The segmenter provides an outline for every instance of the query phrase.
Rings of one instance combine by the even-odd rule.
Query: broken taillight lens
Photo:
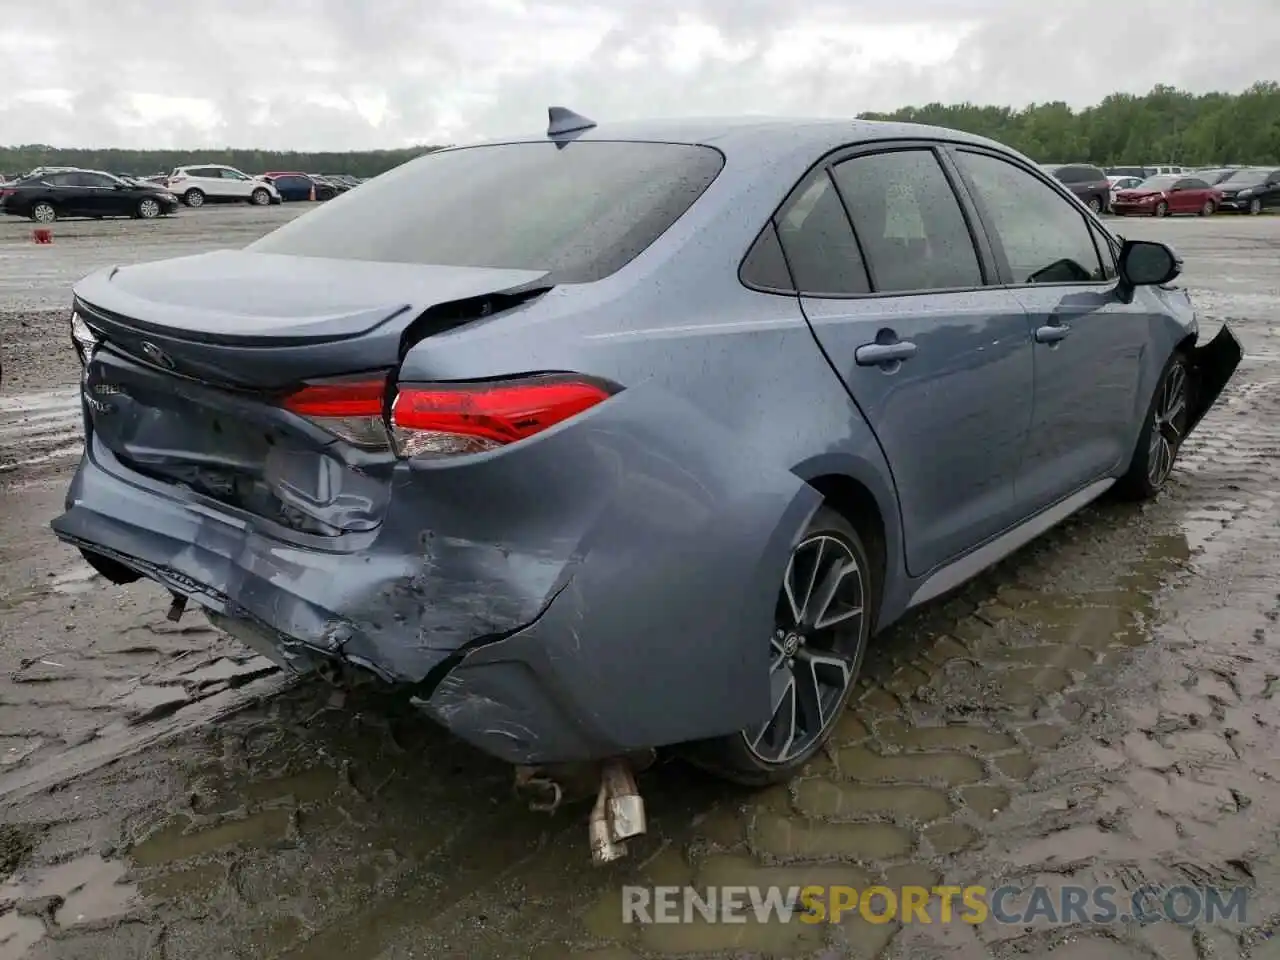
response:
[[[306,418],[330,433],[360,448],[374,450],[390,450],[393,446],[384,414],[388,391],[387,376],[364,376],[311,381],[284,397],[282,404],[283,408]]]
[[[405,457],[436,457],[462,455],[495,449],[532,436],[588,410],[618,392],[618,386],[603,381],[566,374],[550,374],[515,380],[475,383],[401,384],[392,406],[392,426],[398,454]]]

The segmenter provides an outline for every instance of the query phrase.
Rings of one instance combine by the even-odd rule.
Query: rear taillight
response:
[[[392,407],[392,423],[397,452],[403,457],[439,457],[484,452],[527,438],[582,413],[612,396],[620,388],[602,381],[565,374],[549,374],[518,380],[475,383],[401,384]]]
[[[386,376],[365,376],[311,381],[286,396],[281,403],[284,408],[306,418],[330,433],[360,448],[371,450],[392,450],[391,437],[385,417],[389,383]]]

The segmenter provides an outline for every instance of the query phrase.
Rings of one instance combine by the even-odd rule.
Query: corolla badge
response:
[[[173,368],[174,364],[171,358],[155,344],[150,341],[142,341],[140,345],[141,351],[145,357],[154,363],[169,369]]]

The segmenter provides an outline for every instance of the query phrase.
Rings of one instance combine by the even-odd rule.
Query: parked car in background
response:
[[[317,184],[331,187],[338,194],[344,193],[351,188],[349,184],[320,174],[308,174]]]
[[[917,124],[740,119],[606,126],[554,109],[546,135],[432,151],[240,248],[99,271],[77,284],[69,327],[83,364],[84,453],[53,531],[113,583],[149,578],[229,632],[292,670],[398,685],[430,717],[510,765],[603,761],[603,794],[634,754],[674,745],[719,775],[752,785],[789,780],[824,747],[855,689],[869,637],[1034,539],[1112,488],[1149,500],[1167,483],[1179,450],[1240,364],[1241,348],[1228,328],[1203,345],[1176,254],[1161,243],[1116,238],[1058,181],[1015,152],[985,138]]]
[[[1128,176],[1108,175],[1108,179],[1111,189],[1111,200],[1113,204],[1117,192],[1121,190],[1130,189],[1139,185],[1145,178],[1137,176]]]
[[[1113,176],[1136,177],[1142,180],[1152,175],[1145,166],[1125,165],[1127,166],[1114,166],[1106,168],[1106,172],[1108,176]]]
[[[353,176],[344,174],[330,175],[324,175],[327,180],[344,184],[349,188],[352,188],[359,185],[361,181],[357,178]]]
[[[1044,169],[1059,180],[1096,214],[1109,209],[1111,199],[1111,187],[1106,175],[1101,168],[1087,164],[1043,164]]]
[[[151,219],[176,212],[179,205],[177,198],[168,191],[155,185],[140,185],[101,171],[73,170],[34,176],[0,187],[0,202],[6,215],[27,217],[39,223],[51,223],[62,217],[132,217]]]
[[[256,205],[266,205],[280,202],[280,196],[271,184],[229,166],[214,164],[203,164],[177,167],[166,178],[165,185],[189,207],[199,207],[208,202],[247,202]]]
[[[1220,190],[1201,178],[1166,174],[1149,178],[1134,188],[1118,191],[1113,206],[1113,212],[1122,215],[1140,214],[1161,217],[1178,214],[1212,215],[1221,204],[1222,196]]]
[[[300,172],[269,172],[261,176],[275,187],[282,201],[289,202],[306,201],[312,199],[319,201],[326,201],[334,198],[339,192],[335,186],[320,181],[308,174]]]
[[[1191,175],[1204,180],[1211,186],[1215,186],[1221,183],[1238,171],[1241,168],[1226,167],[1221,168],[1208,168],[1194,171]]]
[[[1233,171],[1230,177],[1218,184],[1221,194],[1220,206],[1225,210],[1242,211],[1257,215],[1266,209],[1280,207],[1280,168],[1260,167]]]

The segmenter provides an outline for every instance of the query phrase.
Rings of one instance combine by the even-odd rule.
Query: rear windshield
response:
[[[590,282],[614,273],[648,247],[692,205],[723,168],[722,154],[706,146],[644,142],[576,141],[560,147],[552,142],[497,144],[440,151],[415,160],[377,178],[265,236],[247,248],[255,252],[333,258],[550,271],[557,282]]]

